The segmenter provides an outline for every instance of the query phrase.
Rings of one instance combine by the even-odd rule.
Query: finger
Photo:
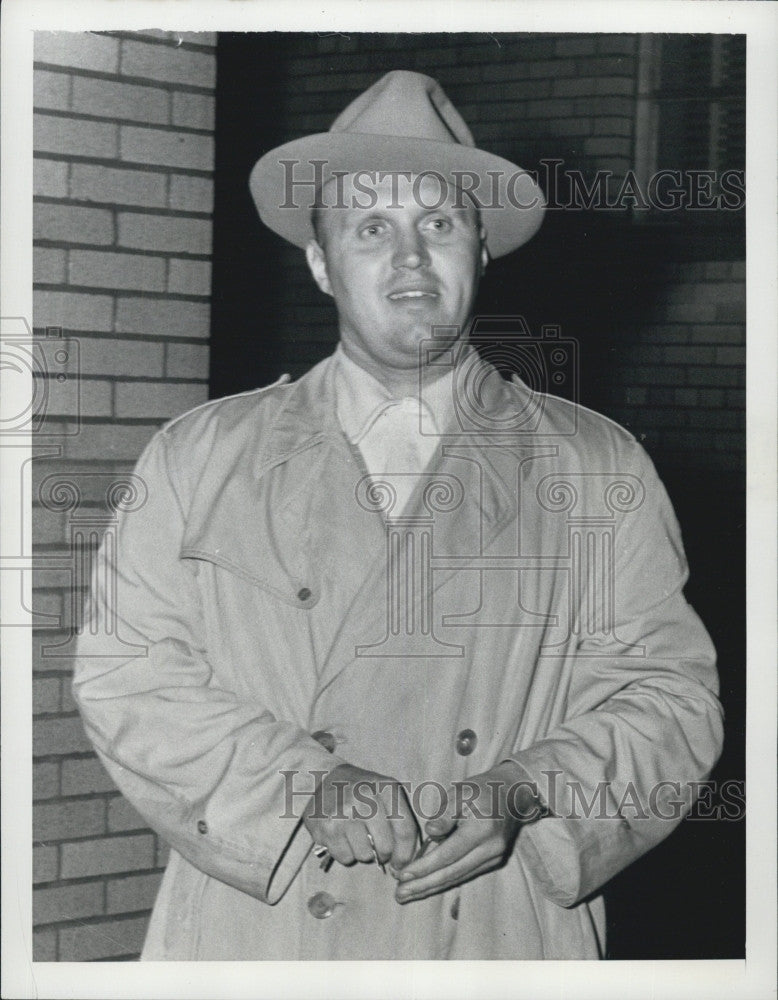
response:
[[[425,831],[428,837],[435,839],[441,839],[449,835],[457,825],[457,821],[451,816],[442,816],[428,821],[425,825]]]
[[[392,857],[394,845],[392,830],[389,821],[384,817],[377,817],[367,825],[367,831],[372,838],[376,854],[381,864],[387,863]]]
[[[471,862],[470,855],[456,865],[427,877],[405,885],[401,884],[396,888],[395,897],[399,903],[406,903],[417,901],[450,889],[497,867],[500,858],[489,858],[480,862]]]
[[[367,829],[363,824],[349,823],[346,828],[345,833],[345,837],[349,844],[354,858],[361,863],[368,863],[374,860],[373,850],[367,836]]]
[[[423,877],[433,872],[450,865],[464,857],[479,844],[478,830],[471,829],[466,823],[457,827],[447,839],[436,846],[434,850],[430,850],[403,868],[398,877],[401,882]]]
[[[356,859],[354,852],[344,830],[332,835],[321,838],[319,842],[328,848],[330,855],[337,861],[344,866],[348,866],[354,863]]]
[[[418,825],[413,811],[404,791],[400,785],[399,792],[392,804],[387,807],[387,830],[391,840],[391,851],[386,860],[391,862],[392,869],[398,870],[408,864],[415,855],[420,836]]]
[[[402,818],[390,821],[390,828],[393,842],[391,856],[392,867],[396,870],[402,869],[411,862],[416,853],[419,840],[419,832],[415,820],[410,815]]]

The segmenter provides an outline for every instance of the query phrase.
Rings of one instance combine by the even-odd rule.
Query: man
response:
[[[82,636],[74,688],[90,736],[117,785],[173,848],[143,952],[148,959],[595,958],[605,954],[602,884],[672,831],[690,805],[689,783],[706,778],[720,751],[722,729],[713,651],[703,627],[681,595],[687,572],[672,508],[647,456],[628,433],[602,417],[502,377],[468,344],[467,329],[480,276],[489,260],[529,240],[543,217],[541,192],[520,168],[475,148],[466,126],[435,81],[415,73],[389,73],[349,106],[326,134],[292,142],[264,156],[251,175],[252,190],[263,221],[305,251],[314,280],[336,303],[340,334],[338,351],[298,381],[208,404],[169,423],[153,440],[137,465],[149,500],[121,522],[112,583],[94,576],[95,611]],[[109,657],[104,637],[113,619],[129,654]]]

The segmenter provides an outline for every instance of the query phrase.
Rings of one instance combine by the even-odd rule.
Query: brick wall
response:
[[[722,258],[715,242],[704,234],[683,239],[641,234],[625,212],[549,213],[541,233],[524,251],[491,266],[509,292],[499,298],[502,312],[531,312],[533,301],[544,303],[538,322],[562,324],[563,334],[580,339],[584,368],[606,361],[609,390],[582,400],[630,426],[665,466],[742,471],[744,442],[745,289],[743,261]],[[390,69],[412,69],[436,77],[472,129],[476,143],[529,169],[538,169],[543,186],[550,170],[541,160],[563,160],[560,171],[577,170],[590,185],[597,171],[612,171],[608,189],[613,198],[628,171],[635,168],[635,129],[637,102],[638,36],[629,34],[485,35],[354,35],[294,35],[278,40],[278,73],[284,83],[274,92],[273,139],[279,142],[327,128],[346,103]],[[265,267],[279,278],[274,283],[276,337],[268,379],[285,370],[297,376],[331,350],[337,335],[331,302],[314,288],[299,251],[274,240]],[[642,314],[602,315],[599,330],[591,331],[584,319],[630,285],[645,308]],[[604,226],[609,215],[611,247],[598,247],[601,271],[585,270],[592,249],[582,236]],[[593,354],[592,333],[617,346],[605,359]],[[580,275],[580,301],[573,304],[565,273],[572,279]],[[653,240],[656,259],[640,263],[637,256]],[[607,277],[619,273],[622,290],[612,288]],[[624,258],[635,250],[632,270],[626,273]],[[547,274],[534,263],[541,253]]]
[[[71,575],[70,531],[76,519],[90,518],[97,537],[110,519],[105,486],[131,468],[151,434],[167,419],[207,399],[211,270],[215,36],[204,34],[147,32],[99,34],[40,34],[35,36],[34,227],[34,328],[53,359],[60,337],[69,357],[52,368],[46,418],[62,436],[33,462],[33,523],[37,554],[60,567],[40,570],[33,580],[36,621],[49,625],[34,634],[34,959],[69,961],[136,957],[165,860],[165,846],[117,792],[90,750],[70,694],[71,663],[64,645],[81,604],[70,599],[74,579],[78,599],[83,579]],[[56,502],[56,484],[73,482],[82,496],[76,509]],[[78,398],[58,387],[57,374],[79,387]]]
[[[676,457],[680,465],[689,456],[693,456],[693,469],[705,472],[742,472],[745,467],[745,264],[741,261],[710,261],[668,265],[654,278],[659,286],[650,313],[619,351],[611,402],[612,414],[635,433],[651,452]]]

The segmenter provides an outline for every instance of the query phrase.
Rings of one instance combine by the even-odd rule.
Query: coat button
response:
[[[456,921],[459,917],[460,899],[458,896],[453,902],[450,908],[450,914],[452,919]]]
[[[197,823],[197,829],[200,834],[208,834],[208,827],[206,821],[200,819]]]
[[[312,591],[307,587],[303,587],[297,592],[297,597],[301,602],[305,602],[309,600],[312,595]]]
[[[319,731],[312,733],[312,738],[318,742],[326,750],[331,753],[334,752],[336,742],[332,733],[327,731]]]
[[[328,892],[319,892],[310,897],[307,904],[310,913],[317,919],[325,919],[329,917],[333,914],[336,903],[335,899]]]
[[[463,729],[458,735],[456,743],[456,749],[458,754],[462,756],[469,756],[474,750],[477,743],[477,735],[472,729]]]

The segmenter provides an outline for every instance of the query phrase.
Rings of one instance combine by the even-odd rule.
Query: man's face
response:
[[[327,206],[346,205],[325,208],[320,215],[320,243],[312,241],[307,248],[308,263],[319,287],[336,300],[343,349],[351,358],[378,377],[388,369],[409,371],[419,364],[419,343],[433,335],[433,327],[453,327],[452,341],[463,335],[487,256],[476,210],[451,187],[442,193],[439,180],[428,176],[410,179],[386,177],[372,185],[350,175],[343,179],[342,197],[336,199],[333,180],[323,190],[323,201]]]

